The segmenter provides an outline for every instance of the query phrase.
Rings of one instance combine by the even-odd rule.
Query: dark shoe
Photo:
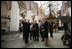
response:
[[[54,36],[50,37],[53,38],[53,37]]]
[[[50,46],[47,44],[45,44],[45,46]]]
[[[23,40],[25,40],[24,38]]]
[[[41,42],[44,42],[44,40],[41,40]]]
[[[40,39],[36,40],[39,41],[39,40]]]
[[[27,41],[25,44],[29,44]]]
[[[32,40],[31,37],[30,40]]]
[[[39,38],[36,40],[39,41]]]
[[[35,39],[34,41],[36,41]]]

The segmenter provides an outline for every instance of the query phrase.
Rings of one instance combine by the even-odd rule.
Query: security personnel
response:
[[[49,25],[50,35],[53,39],[53,22],[51,21],[50,20]]]
[[[25,35],[24,37],[26,31],[25,27],[26,28],[25,24],[26,26],[26,19],[24,20],[22,20],[23,28],[23,40],[25,39]]]
[[[28,31],[30,34],[30,28],[31,22],[30,24],[29,19],[27,23],[28,23]]]
[[[36,40],[39,41],[39,27],[37,22],[35,21],[33,25],[33,40],[36,41]]]
[[[23,26],[23,39],[25,39],[25,44],[28,44],[28,40],[29,34],[29,26],[28,21],[27,23],[25,18],[25,21],[22,22]]]
[[[40,26],[40,33],[42,40],[41,40],[43,43],[44,39],[44,20],[42,20]]]

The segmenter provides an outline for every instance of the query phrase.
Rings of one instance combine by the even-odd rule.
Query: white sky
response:
[[[62,6],[62,1],[51,1],[51,2],[48,1],[34,1],[35,2],[38,3],[38,7],[40,7],[42,5],[43,8],[44,8],[45,11],[45,14],[49,13],[49,8],[47,7],[49,3],[52,3],[53,5],[57,5],[57,6],[51,7],[52,9],[56,9],[54,11],[60,10],[61,7]],[[58,3],[59,5],[56,4]],[[46,2],[49,2],[49,3]],[[57,9],[58,6],[58,9]],[[47,4],[46,4],[47,3]]]

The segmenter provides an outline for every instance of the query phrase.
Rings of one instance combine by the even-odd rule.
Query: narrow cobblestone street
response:
[[[49,35],[49,46],[45,46],[44,42],[41,42],[41,36],[39,39],[39,43],[38,41],[34,41],[29,39],[29,44],[26,45],[23,40],[22,38],[22,34],[10,35],[2,36],[1,39],[5,41],[1,42],[1,47],[6,48],[70,48],[67,46],[63,45],[62,40],[61,42],[61,37],[63,33],[61,30],[59,33],[54,33],[54,37],[52,39]]]

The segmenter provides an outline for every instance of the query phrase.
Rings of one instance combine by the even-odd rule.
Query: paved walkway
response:
[[[25,44],[22,38],[22,34],[9,35],[8,36],[6,35],[1,37],[1,40],[3,40],[1,43],[1,47],[6,48],[70,48],[67,46],[63,45],[62,40],[61,42],[61,37],[63,33],[61,30],[59,33],[54,33],[53,35],[55,36],[52,38],[49,37],[49,46],[45,46],[44,42],[41,42],[41,38],[39,36],[39,42],[37,41],[29,40],[29,44]]]

